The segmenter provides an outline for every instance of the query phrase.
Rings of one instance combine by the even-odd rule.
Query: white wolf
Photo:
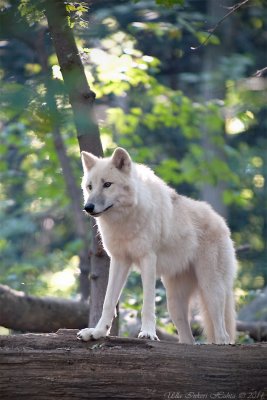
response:
[[[226,344],[235,342],[235,310],[233,292],[233,281],[235,276],[236,264],[235,254],[228,227],[222,218],[205,202],[197,201],[178,194],[153,173],[148,167],[134,163],[127,152],[121,148],[117,148],[111,157],[102,159],[86,152],[81,153],[84,172],[82,183],[86,212],[96,218],[104,247],[111,259],[108,285],[101,318],[95,328],[85,328],[78,333],[78,338],[85,341],[106,336],[110,329],[116,306],[132,265],[137,266],[141,273],[143,289],[142,325],[139,337],[157,340],[155,322],[155,287],[156,277],[160,276],[166,288],[168,311],[177,329],[181,343],[194,344],[189,322],[189,304],[193,294],[198,293],[203,311],[204,327],[209,343]]]

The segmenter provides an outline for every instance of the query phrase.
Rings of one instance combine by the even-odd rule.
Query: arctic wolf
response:
[[[81,154],[84,172],[82,183],[86,212],[96,219],[104,247],[111,259],[108,285],[101,318],[95,328],[85,328],[78,333],[78,338],[85,341],[106,336],[109,332],[117,303],[132,265],[136,266],[141,272],[143,291],[142,324],[139,337],[157,340],[155,321],[155,284],[157,276],[161,277],[166,289],[168,311],[177,329],[180,342],[190,344],[194,342],[189,323],[189,304],[194,294],[198,294],[200,300],[206,335],[209,343],[224,344],[235,343],[235,310],[233,294],[233,283],[236,267],[235,254],[228,227],[222,218],[205,202],[197,201],[178,194],[153,173],[148,167],[134,163],[125,149],[117,148],[111,157],[100,159],[87,152]]]

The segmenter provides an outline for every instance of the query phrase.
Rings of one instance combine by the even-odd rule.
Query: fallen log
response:
[[[263,321],[237,321],[237,329],[239,332],[243,332],[247,333],[250,337],[256,341],[267,341],[267,322]]]
[[[88,326],[89,306],[88,302],[82,302],[78,301],[52,297],[39,297],[28,295],[22,292],[14,290],[4,285],[0,285],[0,325],[15,331],[26,332],[56,332],[59,328],[76,329],[81,329]],[[246,332],[256,341],[267,341],[267,322],[263,321],[237,321],[237,331],[242,332]],[[178,341],[178,336],[169,334],[158,328],[157,333],[158,337],[163,340]],[[138,335],[141,321],[136,322],[135,332],[131,332],[131,336],[135,337]]]
[[[264,399],[267,395],[267,343],[248,345],[219,346],[215,345],[186,345],[163,341],[155,342],[147,340],[110,337],[105,339],[84,343],[76,340],[77,330],[61,330],[53,334],[29,334],[9,336],[0,336],[0,400],[36,399],[40,400],[63,399],[116,399],[120,398],[135,399],[185,399],[189,398],[222,399]]]
[[[0,284],[0,325],[16,331],[27,332],[55,332],[61,328],[75,328],[80,329],[88,326],[89,310],[89,304],[85,302],[71,300],[53,297],[39,297],[28,295],[23,292],[17,291],[12,289],[7,286]]]

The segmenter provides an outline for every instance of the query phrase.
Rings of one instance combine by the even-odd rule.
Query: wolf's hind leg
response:
[[[203,321],[204,331],[206,335],[207,339],[207,342],[210,344],[215,343],[215,337],[214,333],[213,322],[211,318],[209,310],[205,300],[205,297],[200,294],[200,300],[201,314]]]
[[[193,344],[194,340],[191,330],[189,320],[189,304],[190,298],[194,290],[195,285],[194,278],[190,272],[185,272],[176,276],[166,277],[166,276],[162,279],[166,290],[168,310],[171,318],[178,331],[180,343]]]
[[[211,339],[214,344],[230,344],[230,338],[226,330],[224,317],[225,313],[225,292],[223,288],[219,288],[215,286],[208,291],[204,289],[201,290],[201,298],[204,300],[210,320],[210,323],[212,320],[214,335],[208,339],[210,343]]]
[[[204,329],[207,334],[209,343],[222,344],[230,344],[230,338],[226,330],[225,321],[226,288],[223,286],[225,285],[219,273],[215,269],[211,269],[206,273],[205,269],[198,265],[196,270],[197,272],[198,287],[202,304],[204,311],[203,319],[205,324]],[[210,259],[205,265],[212,265]]]
[[[234,295],[232,290],[226,295],[225,316],[225,321],[226,329],[230,337],[230,344],[234,344],[236,339],[236,323],[235,304]]]
[[[231,301],[232,315],[229,314],[229,305],[230,297],[232,292],[233,268],[229,268],[232,261],[224,247],[219,248],[217,244],[212,245],[202,250],[202,252],[195,269],[197,278],[197,282],[200,295],[204,308],[204,322],[206,322],[206,327],[204,327],[208,336],[208,341],[217,344],[228,344],[234,341],[233,326],[231,329],[231,333],[228,329],[230,325],[234,325],[233,319],[234,309],[234,303]],[[228,320],[228,314],[231,317]]]

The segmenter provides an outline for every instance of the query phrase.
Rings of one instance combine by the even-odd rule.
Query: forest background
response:
[[[266,69],[267,9],[265,0],[243,1],[235,9],[230,1],[197,0],[127,1],[100,0],[92,2],[66,2],[69,24],[74,34],[90,87],[96,94],[95,109],[105,155],[109,155],[117,145],[125,147],[136,162],[146,163],[169,184],[182,194],[206,200],[227,219],[238,251],[239,265],[235,288],[238,309],[267,290],[267,193],[266,180],[267,168]],[[1,129],[0,152],[0,283],[33,296],[54,296],[87,301],[89,293],[88,269],[83,267],[90,254],[91,231],[89,221],[83,216],[80,183],[82,171],[73,116],[45,16],[43,1],[0,1],[0,123]],[[139,316],[141,305],[141,281],[134,271],[123,294],[120,310],[130,309],[134,317]],[[173,328],[168,318],[163,286],[157,283],[157,307],[159,311],[159,324],[172,333]],[[266,306],[254,319],[267,318]],[[1,333],[9,332],[1,327]]]

